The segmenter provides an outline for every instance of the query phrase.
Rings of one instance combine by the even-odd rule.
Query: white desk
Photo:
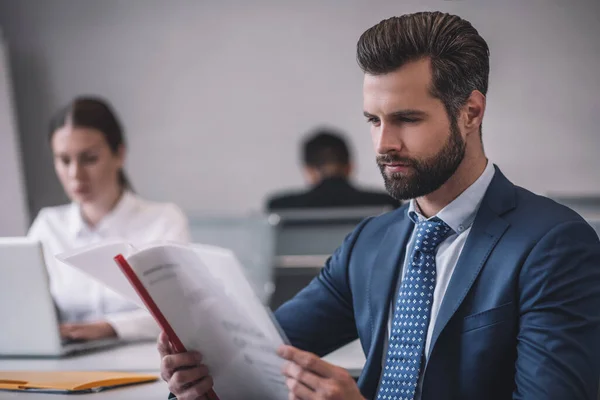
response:
[[[48,394],[32,393],[10,392],[0,392],[0,400],[33,400],[37,399],[56,400],[86,400],[84,399],[98,400],[167,400],[169,391],[165,382],[160,380],[153,383],[149,383],[126,387],[114,389],[103,392],[88,394],[77,395],[69,394]]]
[[[358,378],[360,375],[364,366],[366,359],[359,341],[357,340],[323,357],[323,359],[333,364],[337,365],[346,369],[354,378]]]
[[[155,343],[142,343],[108,349],[104,351],[91,353],[59,359],[0,359],[0,370],[79,370],[133,371],[142,372],[154,372],[160,369],[160,359]],[[359,375],[366,360],[358,341],[354,341],[323,358],[328,362],[345,368],[355,375]]]
[[[140,343],[124,346],[116,347],[101,351],[90,352],[63,358],[49,359],[17,359],[13,358],[5,359],[0,359],[0,370],[36,370],[40,371],[59,370],[69,370],[76,371],[83,370],[149,372],[159,371],[160,367],[160,358],[155,343]]]
[[[284,256],[277,256],[275,260],[276,268],[316,268],[320,269],[324,266],[330,255],[288,255]]]
[[[160,360],[155,343],[141,343],[127,346],[113,348],[105,351],[91,353],[60,359],[0,359],[0,370],[77,371],[82,370],[103,370],[137,372],[155,374],[159,377]],[[81,395],[85,399],[89,398],[100,400],[104,399],[119,400],[132,399],[159,400],[166,400],[168,391],[166,383],[159,381],[158,382],[128,387],[92,394]],[[323,358],[329,362],[347,369],[351,375],[358,377],[365,362],[365,358],[359,343],[355,341]],[[0,400],[8,399],[36,399],[45,398],[55,400],[74,400],[73,395],[46,395],[34,393],[0,392]]]

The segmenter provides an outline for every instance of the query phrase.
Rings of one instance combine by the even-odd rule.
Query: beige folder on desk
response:
[[[19,391],[50,393],[91,393],[127,385],[157,381],[158,377],[153,375],[119,372],[91,371],[75,371],[71,372],[63,371],[43,371],[38,372],[28,371],[0,371],[0,390]]]

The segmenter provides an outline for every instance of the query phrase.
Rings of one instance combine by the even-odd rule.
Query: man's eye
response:
[[[420,121],[420,119],[411,118],[403,117],[401,118],[399,118],[398,121],[402,123],[415,123]]]

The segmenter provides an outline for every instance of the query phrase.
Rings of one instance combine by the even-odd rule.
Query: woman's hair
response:
[[[67,124],[77,127],[94,129],[102,133],[111,151],[115,154],[118,152],[120,147],[125,145],[125,141],[122,126],[110,104],[107,101],[97,97],[77,97],[66,106],[59,110],[50,121],[49,130],[49,139],[51,140],[55,132]],[[125,189],[132,189],[130,182],[122,168],[118,176],[121,187]]]

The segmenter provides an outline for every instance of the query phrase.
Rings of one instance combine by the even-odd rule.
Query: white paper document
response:
[[[288,400],[288,391],[281,371],[284,361],[276,354],[276,350],[284,341],[276,324],[253,290],[245,276],[243,269],[231,250],[202,245],[155,244],[138,250],[125,243],[112,243],[81,249],[76,252],[58,256],[60,260],[88,274],[120,294],[143,306],[143,302],[113,259],[118,253],[123,255],[187,350],[195,350],[201,353],[214,381],[214,390],[221,400],[236,400],[263,399]]]

